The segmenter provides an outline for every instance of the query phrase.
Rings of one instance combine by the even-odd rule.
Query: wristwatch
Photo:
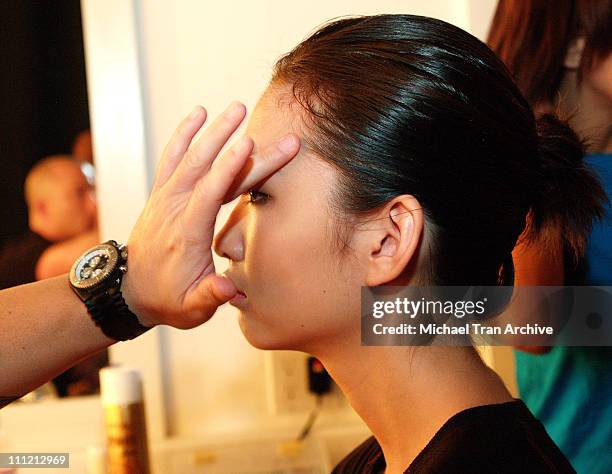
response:
[[[125,341],[136,337],[151,328],[142,325],[135,314],[130,311],[121,293],[121,283],[123,276],[127,271],[127,246],[118,244],[115,240],[110,240],[88,250],[76,260],[71,269],[69,277],[70,285],[73,290],[85,304],[94,322],[102,331],[107,336],[118,341]]]

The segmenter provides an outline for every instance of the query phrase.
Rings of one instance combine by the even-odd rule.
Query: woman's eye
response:
[[[250,203],[256,203],[266,201],[269,197],[268,195],[259,191],[255,190],[249,190],[248,193],[249,200],[247,201]]]

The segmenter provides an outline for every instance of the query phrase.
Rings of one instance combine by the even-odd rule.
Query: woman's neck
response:
[[[514,400],[496,374],[484,365],[472,347],[373,347],[348,344],[344,343],[317,355],[347,397],[352,406],[369,427],[382,448],[387,466],[386,474],[402,473],[448,419],[458,412],[474,406],[507,402]]]
[[[584,80],[579,83],[576,71],[567,71],[563,76],[555,104],[542,104],[536,108],[541,111],[553,109],[561,116],[568,119],[569,124],[581,138],[587,139],[587,150],[592,153],[612,153],[612,104],[608,98],[604,97]]]

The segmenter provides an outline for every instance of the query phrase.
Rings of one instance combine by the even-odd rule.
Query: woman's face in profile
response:
[[[313,351],[318,345],[349,336],[346,331],[355,331],[358,338],[360,290],[363,278],[358,261],[350,256],[340,256],[334,251],[332,230],[334,225],[329,204],[330,191],[334,189],[337,176],[333,168],[314,156],[305,146],[302,139],[302,147],[296,157],[277,172],[254,187],[250,195],[242,195],[225,225],[215,238],[215,252],[230,260],[227,275],[247,297],[233,304],[240,310],[239,325],[250,344],[263,349],[290,349]],[[253,111],[246,133],[255,143],[254,153],[275,143],[287,133],[294,132],[302,138],[297,103],[290,107],[284,102],[279,104],[279,89],[269,89],[262,97]]]

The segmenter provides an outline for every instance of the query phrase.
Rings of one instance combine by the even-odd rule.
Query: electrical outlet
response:
[[[264,356],[264,363],[266,382],[266,389],[268,412],[273,415],[304,413],[310,412],[316,403],[316,397],[308,390],[307,364],[308,354],[297,351],[265,351]],[[332,383],[332,390],[327,394],[323,395],[323,410],[335,410],[348,408],[348,402],[336,384]]]
[[[306,365],[308,354],[296,351],[266,351],[264,357],[268,409],[269,413],[275,415],[305,412],[311,409],[314,403],[314,396],[308,392]]]

